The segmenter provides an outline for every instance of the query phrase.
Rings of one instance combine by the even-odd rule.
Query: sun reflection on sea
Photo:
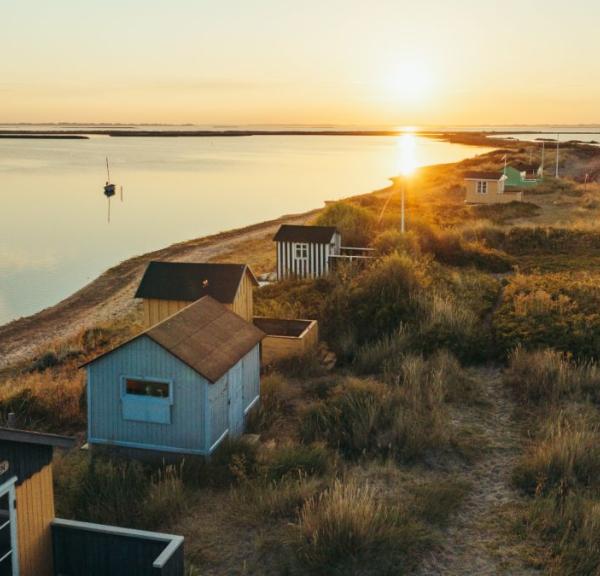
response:
[[[404,176],[408,176],[412,174],[418,166],[417,154],[416,138],[415,134],[410,132],[406,132],[397,137],[397,164],[399,173]]]

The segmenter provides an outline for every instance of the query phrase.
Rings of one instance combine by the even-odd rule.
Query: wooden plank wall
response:
[[[314,321],[309,329],[302,337],[279,336],[275,335],[267,335],[262,342],[262,364],[267,365],[284,358],[303,355],[318,344],[318,324]]]
[[[48,464],[16,488],[18,542],[20,567],[20,576],[53,576],[52,544],[51,523],[55,515],[54,507],[52,466]]]
[[[254,285],[249,272],[246,272],[239,286],[236,296],[232,305],[225,305],[230,309],[249,322],[252,322],[253,316],[253,289]]]
[[[191,304],[191,302],[185,301],[170,300],[150,299],[144,299],[144,324],[145,328],[149,328],[152,326],[165,319]]]
[[[134,447],[160,450],[166,447],[186,451],[203,451],[205,446],[205,408],[203,387],[207,385],[206,380],[145,335],[87,366],[88,421],[88,441],[92,443],[96,440],[112,443],[127,442]],[[173,400],[170,425],[126,420],[123,416],[121,401],[122,377],[151,377],[173,382]]]

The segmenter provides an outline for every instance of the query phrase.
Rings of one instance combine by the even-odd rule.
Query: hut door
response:
[[[230,370],[228,380],[229,402],[229,430],[230,436],[239,436],[243,431],[243,410],[242,387],[242,366],[240,361],[239,363]]]
[[[9,486],[0,487],[0,576],[19,576],[16,518],[14,482],[11,482]]]

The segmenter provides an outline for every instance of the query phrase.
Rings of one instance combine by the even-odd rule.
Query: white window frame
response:
[[[308,260],[309,251],[309,247],[308,243],[294,243],[294,259],[304,261]]]
[[[488,191],[488,181],[484,180],[480,180],[476,181],[477,193],[483,195],[487,195]]]
[[[123,420],[161,424],[171,424],[171,407],[173,404],[173,398],[174,380],[167,378],[161,378],[133,375],[121,375],[120,391],[121,403],[121,412]],[[165,397],[140,395],[132,394],[127,393],[127,380],[134,380],[167,384],[169,388],[169,395]],[[149,418],[141,416],[144,412],[144,406],[149,413],[153,413],[157,416]]]
[[[16,494],[15,485],[18,478],[13,477],[0,485],[0,496],[6,496],[8,500],[9,526],[11,537],[11,549],[3,559],[5,561],[10,558],[13,576],[19,576],[20,572],[17,522],[16,505]]]

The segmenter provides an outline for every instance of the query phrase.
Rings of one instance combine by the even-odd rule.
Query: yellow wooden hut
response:
[[[68,449],[74,446],[74,439],[66,437],[0,427],[0,576],[130,576],[134,574],[150,574],[158,576],[184,576],[183,537],[55,518],[52,461],[54,448]]]
[[[144,325],[148,328],[160,322],[205,296],[210,296],[249,322],[253,320],[253,288],[259,284],[249,266],[242,264],[216,263],[194,263],[151,261],[145,272],[135,295],[136,298],[142,298],[144,302]]]
[[[465,173],[464,177],[466,192],[465,203],[472,204],[483,204],[506,203],[517,201],[522,201],[522,191],[505,190],[506,176],[500,172],[476,172],[472,171]]]

